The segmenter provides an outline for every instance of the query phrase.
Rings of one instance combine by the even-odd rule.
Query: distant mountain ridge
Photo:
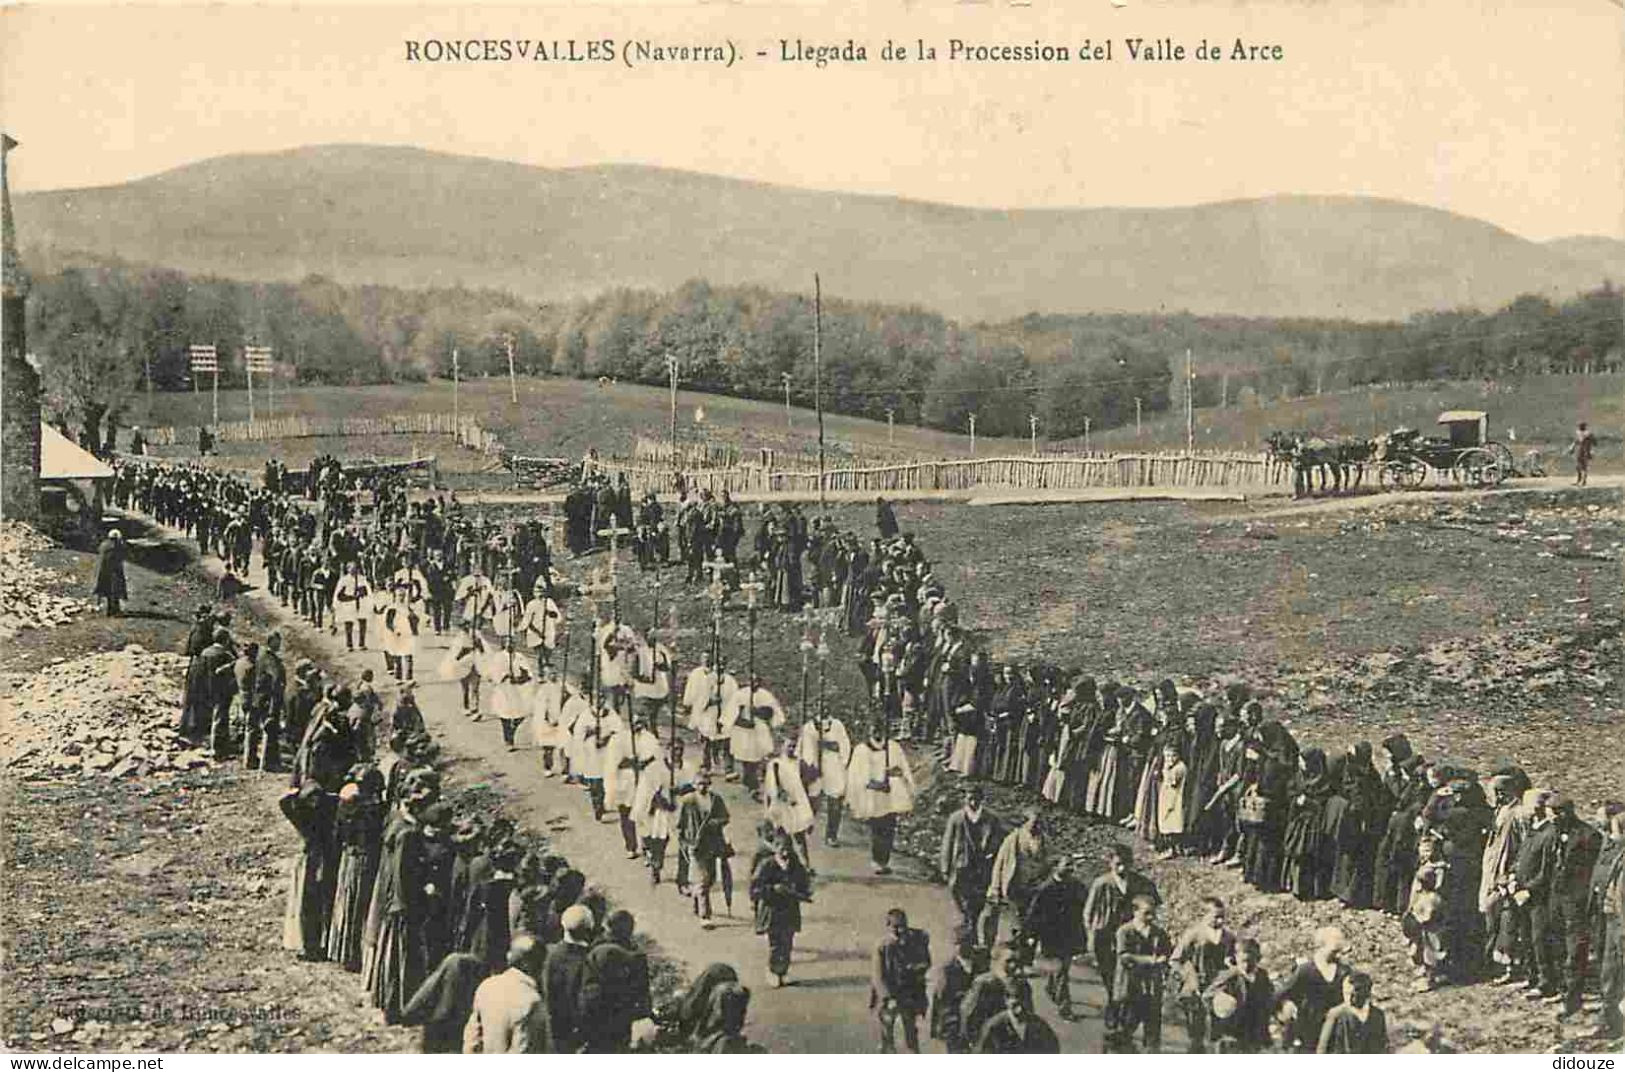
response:
[[[1027,314],[1179,311],[1231,315],[1392,319],[1435,307],[1495,307],[1526,291],[1561,299],[1625,274],[1625,241],[1585,236],[1538,244],[1471,217],[1402,202],[1362,197],[1284,196],[1173,208],[977,209],[881,196],[815,191],[633,164],[557,169],[401,147],[330,145],[266,154],[222,156],[115,186],[14,195],[21,243],[252,280],[292,280],[318,273],[346,283],[499,288],[539,301],[568,300],[623,286],[667,290],[691,278],[805,292],[816,269],[830,292],[850,299],[922,305],[963,320],[998,320]]]

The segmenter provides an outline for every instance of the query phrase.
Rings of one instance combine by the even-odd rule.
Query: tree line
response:
[[[92,428],[120,414],[135,391],[190,389],[188,346],[212,342],[221,353],[221,385],[241,386],[243,345],[268,345],[300,384],[361,384],[450,378],[454,358],[463,377],[506,374],[510,348],[519,373],[666,383],[668,355],[677,359],[685,389],[781,401],[787,374],[792,399],[810,406],[814,391],[814,310],[811,296],[693,280],[667,293],[622,288],[573,302],[539,305],[493,290],[342,285],[317,275],[296,283],[253,283],[109,261],[35,264],[29,297],[29,345],[44,369],[48,411]],[[1051,440],[1122,425],[1185,404],[1187,349],[1197,374],[1188,384],[1196,406],[1249,404],[1362,385],[1619,369],[1623,307],[1619,288],[1606,284],[1561,303],[1527,294],[1492,312],[1471,309],[1425,312],[1399,322],[1150,314],[1032,315],[999,323],[962,323],[928,310],[833,298],[823,302],[820,339],[824,406],[834,412],[963,431],[973,413],[985,435],[1023,435],[1033,415]]]

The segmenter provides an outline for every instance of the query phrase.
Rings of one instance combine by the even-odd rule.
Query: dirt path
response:
[[[640,928],[691,975],[718,959],[735,965],[753,992],[749,1036],[774,1051],[800,1053],[871,1052],[878,1046],[878,1029],[868,1003],[871,956],[889,908],[902,907],[913,923],[931,933],[933,961],[939,965],[952,955],[953,908],[945,890],[932,881],[921,863],[905,858],[894,859],[895,874],[883,877],[872,874],[865,830],[858,822],[843,826],[841,847],[830,848],[813,838],[814,901],[804,909],[804,928],[797,938],[789,988],[775,991],[766,984],[766,939],[753,933],[745,891],[747,863],[736,859],[736,891],[732,917],[720,916],[716,930],[705,931],[669,880],[654,888],[640,862],[626,859],[613,818],[595,825],[584,791],[542,776],[539,751],[506,751],[495,719],[474,722],[461,713],[460,687],[436,673],[451,638],[425,637],[417,660],[419,701],[429,725],[461,782],[487,781],[504,796],[517,820],[547,835],[560,852],[579,863],[622,906],[635,914]],[[268,594],[257,553],[249,581],[256,588],[244,596],[287,630],[298,630],[305,646],[323,653],[332,671],[351,677],[370,667],[383,680],[383,659],[378,653],[346,653],[342,640],[296,619]],[[1072,1023],[1061,1020],[1035,979],[1037,1009],[1058,1032],[1065,1052],[1100,1052],[1104,992],[1092,967],[1080,963],[1073,967],[1073,997],[1083,1016]],[[761,814],[739,785],[721,787],[732,816],[729,835],[746,861],[755,842],[754,825]],[[1183,1034],[1170,1023],[1163,1029],[1166,1048],[1183,1049]],[[212,557],[202,563],[211,574],[219,573],[220,563]],[[386,705],[393,702],[392,690],[384,690]]]
[[[1305,500],[1289,500],[1260,509],[1205,516],[1204,522],[1274,520],[1282,518],[1337,514],[1401,504],[1429,501],[1463,501],[1472,499],[1558,492],[1576,488],[1571,477],[1542,477],[1522,480],[1496,488],[1484,490],[1441,487],[1410,491],[1389,491]],[[1588,488],[1625,488],[1625,473],[1592,476]]]

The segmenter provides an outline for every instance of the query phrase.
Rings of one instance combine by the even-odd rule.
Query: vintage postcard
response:
[[[1625,705],[1621,661],[1625,373],[1625,11],[1617,0],[1176,0],[604,3],[16,3],[0,6],[0,128],[4,134],[0,525],[0,1042],[29,1056],[345,1053],[1537,1053],[1574,1069],[1619,1052],[1625,1015]]]

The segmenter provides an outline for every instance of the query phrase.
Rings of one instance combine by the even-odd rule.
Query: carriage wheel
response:
[[[1458,482],[1481,488],[1498,486],[1506,476],[1507,468],[1493,449],[1473,448],[1461,453],[1457,459],[1455,469]]]
[[[1384,465],[1381,471],[1381,480],[1384,487],[1406,490],[1413,490],[1421,487],[1426,481],[1429,470],[1427,464],[1419,459],[1413,458],[1390,462]]]
[[[1384,463],[1379,467],[1378,474],[1379,486],[1385,490],[1395,490],[1405,487],[1403,482],[1406,469],[1405,463],[1400,461],[1389,461]]]
[[[1513,475],[1518,471],[1513,454],[1509,448],[1503,444],[1496,442],[1486,443],[1486,448],[1495,454],[1504,475]]]

